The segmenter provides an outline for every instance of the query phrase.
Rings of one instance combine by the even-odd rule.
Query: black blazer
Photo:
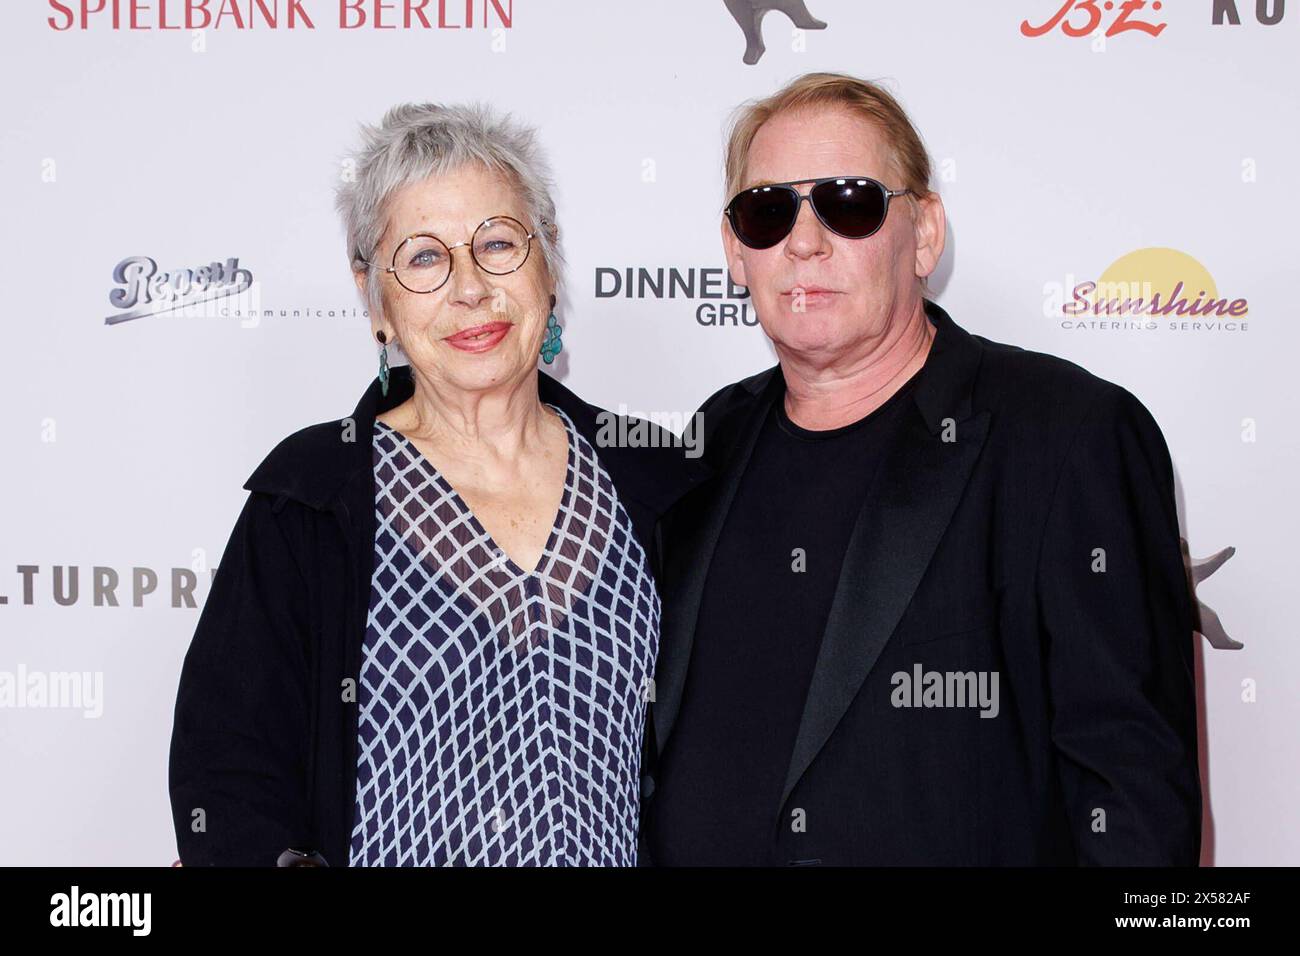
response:
[[[1131,393],[1060,359],[993,342],[964,332],[937,304],[925,303],[937,336],[873,495],[855,520],[779,803],[773,807],[772,863],[876,864],[1197,864],[1201,825],[1191,603],[1181,555],[1170,456],[1154,419]],[[671,742],[675,716],[689,687],[693,634],[717,539],[766,412],[781,390],[778,366],[721,390],[704,404],[704,456],[720,473],[683,498],[662,521],[664,617],[652,715],[654,758]],[[998,672],[1000,713],[983,719],[975,709],[895,707],[893,674],[913,675],[920,672]],[[656,838],[652,796],[643,805],[651,852]],[[646,760],[643,794],[655,790],[654,760]],[[806,833],[791,828],[794,811],[805,810]]]
[[[394,367],[387,398],[374,381],[349,418],[314,425],[289,436],[270,453],[243,486],[250,492],[225,549],[183,665],[176,701],[170,752],[169,790],[182,864],[273,866],[286,848],[317,849],[331,866],[347,865],[355,801],[359,673],[374,556],[375,512],[371,439],[376,415],[404,401],[414,391],[408,367]],[[653,532],[660,513],[705,474],[699,462],[668,446],[666,433],[652,427],[658,447],[620,447],[601,440],[599,409],[583,401],[550,376],[539,372],[539,398],[562,408],[597,451],[654,569],[658,565]]]

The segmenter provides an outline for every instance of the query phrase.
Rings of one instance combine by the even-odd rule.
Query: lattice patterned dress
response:
[[[503,554],[455,491],[406,437],[376,420],[373,438],[377,525],[376,554],[359,686],[359,754],[350,865],[632,865],[636,863],[640,753],[649,679],[658,645],[660,606],[647,561],[610,478],[592,448],[563,411],[559,412],[570,439],[563,499],[539,565],[528,573]]]

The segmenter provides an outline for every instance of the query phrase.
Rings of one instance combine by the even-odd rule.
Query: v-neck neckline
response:
[[[481,538],[492,553],[501,555],[504,563],[515,578],[529,578],[543,576],[553,558],[566,516],[571,506],[571,497],[576,477],[576,457],[577,453],[575,427],[564,410],[551,403],[542,403],[559,415],[565,428],[567,444],[567,457],[564,481],[560,503],[553,519],[548,537],[536,564],[532,571],[525,571],[496,541],[483,525],[468,504],[430,459],[403,433],[376,417],[375,424],[384,428],[399,442],[405,445],[415,461],[419,462],[430,478],[468,523],[477,537]]]

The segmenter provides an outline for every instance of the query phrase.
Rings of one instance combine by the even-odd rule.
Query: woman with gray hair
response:
[[[397,106],[366,134],[337,198],[356,284],[367,302],[380,372],[350,417],[299,430],[271,452],[244,486],[250,493],[230,539],[183,666],[171,743],[170,792],[182,864],[303,865],[630,865],[637,861],[641,756],[660,617],[652,544],[657,517],[702,475],[663,432],[634,448],[609,445],[597,437],[629,434],[628,425],[584,402],[538,368],[563,347],[554,313],[563,263],[549,176],[531,131],[487,107]],[[389,352],[399,348],[410,364],[389,366]]]

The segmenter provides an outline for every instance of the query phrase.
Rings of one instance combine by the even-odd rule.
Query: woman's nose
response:
[[[448,300],[471,307],[476,307],[482,299],[492,294],[484,275],[471,255],[469,245],[465,244],[451,249],[452,267],[448,282]]]

